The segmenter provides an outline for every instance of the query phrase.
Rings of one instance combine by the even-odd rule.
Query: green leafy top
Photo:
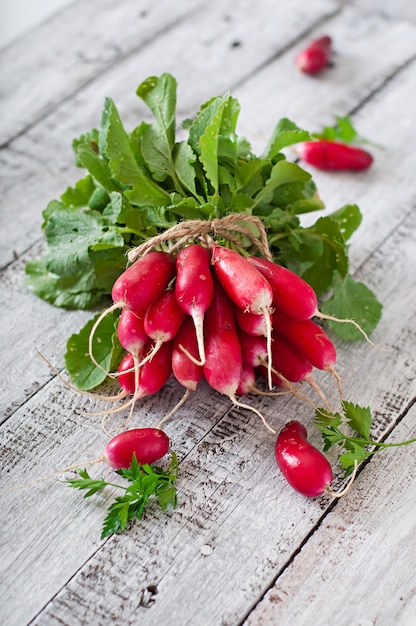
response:
[[[369,335],[379,320],[382,306],[369,289],[353,280],[349,272],[348,241],[362,220],[358,205],[347,205],[306,227],[301,224],[301,214],[321,211],[324,207],[311,175],[295,163],[289,162],[282,151],[287,146],[310,139],[312,135],[286,118],[279,120],[262,155],[256,157],[247,141],[239,137],[236,130],[240,107],[239,102],[228,93],[204,102],[194,117],[182,124],[189,136],[179,142],[176,137],[176,81],[169,73],[147,78],[138,86],[137,95],[149,107],[154,119],[152,123],[141,121],[130,133],[125,129],[115,103],[110,97],[105,99],[100,128],[91,130],[72,142],[76,164],[85,170],[82,178],[64,191],[59,199],[50,201],[43,214],[47,249],[43,258],[28,262],[26,269],[26,284],[35,294],[56,306],[71,308],[90,308],[109,296],[114,281],[126,267],[128,250],[183,220],[220,218],[232,213],[256,216],[262,220],[267,229],[269,247],[274,259],[304,277],[321,297],[326,297],[325,309],[342,317],[352,317]],[[360,335],[351,325],[333,324],[334,331],[348,339],[359,339]],[[252,254],[258,253],[250,241],[242,239],[241,246]],[[339,119],[338,124],[344,134],[352,134],[351,126]]]

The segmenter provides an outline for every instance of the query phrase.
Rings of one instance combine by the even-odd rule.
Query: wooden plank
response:
[[[413,512],[416,495],[416,486],[414,466],[414,446],[410,445],[379,453],[367,466],[357,480],[355,488],[328,514],[320,527],[302,548],[300,552],[278,578],[275,584],[244,622],[245,626],[261,626],[269,624],[289,625],[330,624],[336,619],[336,625],[345,626],[353,624],[389,626],[395,624],[410,626],[416,622],[416,600],[414,576],[414,567],[416,555],[416,524]],[[416,411],[413,405],[387,441],[397,442],[416,437],[415,421]]]
[[[178,125],[184,118],[195,114],[200,105],[209,98],[222,93],[241,81],[271,59],[280,54],[307,30],[337,11],[337,4],[330,0],[312,0],[306,6],[301,0],[279,7],[271,0],[259,0],[258,8],[249,25],[246,19],[247,12],[251,10],[250,0],[218,0],[206,4],[202,10],[181,21],[175,29],[170,30],[120,61],[78,92],[29,131],[11,143],[7,149],[2,151],[2,203],[4,208],[0,214],[0,267],[4,267],[36,241],[41,235],[41,212],[52,198],[58,197],[82,175],[73,164],[71,145],[73,138],[99,125],[104,98],[109,95],[114,99],[127,128],[132,128],[150,115],[144,104],[134,95],[138,84],[148,76],[170,71],[179,81],[178,104]],[[22,230],[10,224],[10,206],[26,226]],[[59,70],[66,82],[67,69],[61,66]]]
[[[80,494],[59,492],[62,486],[46,484],[26,492],[21,502],[14,493],[3,494],[2,511],[13,515],[14,527],[4,524],[7,550],[0,560],[7,576],[13,558],[15,579],[9,580],[5,604],[18,624],[33,615],[54,592],[58,594],[41,612],[34,623],[102,624],[110,613],[115,624],[144,619],[148,625],[164,623],[169,620],[185,626],[200,620],[203,624],[237,623],[250,609],[255,598],[260,598],[328,509],[330,499],[308,501],[293,492],[277,472],[273,456],[273,437],[261,426],[257,417],[245,412],[226,411],[228,402],[218,395],[201,390],[166,428],[180,457],[182,475],[179,492],[180,507],[166,518],[158,513],[147,516],[126,534],[115,537],[101,544],[96,541],[102,512],[98,503],[79,501]],[[391,427],[415,397],[416,339],[413,325],[415,248],[413,238],[416,216],[413,211],[361,270],[362,279],[370,279],[386,294],[385,315],[377,335],[392,352],[376,354],[368,343],[339,348],[339,372],[344,375],[346,396],[359,403],[370,402],[375,418],[375,435],[381,435]],[[74,450],[79,458],[94,458],[103,439],[96,420],[79,417],[79,411],[92,410],[93,403],[82,398],[78,401],[55,380],[2,426],[8,442],[5,472],[10,486],[29,474],[34,463],[37,476],[74,461]],[[254,402],[275,428],[296,417],[308,425],[311,420],[310,407],[295,400],[263,398]],[[178,396],[178,390],[168,386],[159,397],[143,403],[143,424],[155,423]],[[154,585],[159,589],[153,605],[143,608],[141,591]],[[389,477],[396,487],[402,474],[402,464],[397,462]],[[368,490],[380,489],[386,479],[371,477]],[[403,510],[412,518],[413,501],[411,497]],[[27,545],[24,558],[16,560],[15,555]],[[35,569],[38,574],[36,581],[27,574]],[[38,522],[33,526],[33,511],[36,507]],[[19,593],[27,599],[24,607],[19,600]],[[363,503],[358,489],[356,499]],[[49,528],[53,514],[53,533]],[[314,431],[312,441],[319,441]],[[78,518],[85,525],[79,529]]]
[[[168,0],[161,0],[150,7],[147,3],[138,4],[133,0],[89,0],[88,3],[75,2],[0,52],[1,64],[1,117],[0,146],[8,143],[17,135],[38,122],[62,101],[119,63],[122,59],[146,46],[150,41],[155,41],[179,21],[200,8],[203,3],[187,0],[173,3]]]

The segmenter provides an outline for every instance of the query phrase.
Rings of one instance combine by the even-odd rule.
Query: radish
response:
[[[275,310],[273,314],[273,328],[278,332],[283,335],[307,358],[314,367],[334,373],[334,368],[336,360],[336,352],[335,347],[330,338],[321,327],[312,320],[295,320],[289,317],[279,310]]]
[[[236,251],[217,245],[213,245],[211,251],[211,260],[216,274],[224,289],[233,302],[240,308],[263,316],[267,328],[268,354],[271,355],[271,323],[270,318],[273,299],[273,291],[268,281],[254,265]],[[272,388],[271,369],[269,375],[269,387]]]
[[[180,251],[176,258],[176,272],[175,293],[178,304],[182,310],[192,318],[195,326],[199,353],[199,364],[203,365],[205,361],[205,352],[203,334],[203,328],[204,316],[213,298],[213,282],[210,267],[210,254],[208,250],[200,245],[196,244],[192,244],[187,246]]]
[[[285,425],[278,435],[275,446],[275,455],[277,463],[284,477],[293,488],[304,496],[313,497],[321,495],[328,490],[333,478],[332,469],[327,459],[320,451],[307,441],[307,432],[305,428],[300,422],[293,420]]]
[[[140,312],[132,311],[129,309],[123,309],[121,312],[117,328],[117,332],[118,338],[122,347],[136,357],[139,357],[148,338],[144,325],[144,314]]]
[[[242,368],[242,358],[240,345],[237,333],[233,305],[219,281],[215,280],[212,302],[205,315],[205,350],[206,358],[203,367],[203,371],[208,384],[217,391],[234,399],[241,378]]]
[[[149,306],[145,314],[144,321],[144,330],[148,337],[155,341],[154,346],[151,352],[140,362],[141,367],[146,361],[151,360],[164,342],[173,340],[180,328],[186,315],[177,303],[174,289],[167,289]]]
[[[172,373],[172,340],[162,343],[159,349],[154,355],[152,359],[140,366],[139,385],[136,389],[135,394],[135,398],[142,398],[157,393],[163,387],[170,377]],[[154,342],[149,340],[144,349],[144,356],[154,350]]]
[[[235,309],[236,317],[236,321],[240,329],[247,333],[251,335],[267,337],[267,325],[264,316],[260,314],[255,313],[251,313],[236,306]]]
[[[295,273],[288,269],[278,264],[263,258],[252,257],[247,258],[267,279],[273,291],[273,305],[294,319],[302,320],[311,318],[317,313],[318,307],[318,303],[316,294],[314,290],[305,280]]]
[[[269,425],[262,414],[255,408],[237,401],[236,396],[242,382],[243,368],[241,349],[236,326],[234,305],[219,281],[215,275],[214,282],[214,293],[212,302],[205,315],[205,350],[206,358],[203,370],[206,380],[211,387],[220,393],[227,395],[236,406],[250,410],[258,415],[269,430],[276,433]]]
[[[242,368],[241,378],[236,393],[239,396],[246,395],[251,392],[256,391],[255,384],[256,380],[256,376],[255,369],[246,363],[243,363]]]
[[[118,379],[120,384],[127,394],[132,394],[136,400],[155,393],[161,389],[168,380],[172,372],[172,341],[168,341],[163,343],[151,360],[147,361],[138,369],[139,373],[137,377],[134,366],[134,357],[129,353],[123,358],[118,369]],[[154,342],[149,338],[142,353],[146,355],[154,349]]]
[[[170,444],[169,438],[162,430],[155,428],[138,428],[124,431],[113,437],[106,445],[104,451],[104,460],[114,469],[126,468],[130,467],[134,454],[140,465],[149,464],[153,463],[161,458],[168,452]]]
[[[186,316],[178,332],[173,341],[172,356],[172,366],[173,374],[178,382],[186,388],[195,391],[199,382],[203,376],[203,371],[202,366],[198,364],[198,348],[195,327],[191,316]]]
[[[345,144],[339,142],[323,140],[304,142],[297,147],[297,151],[299,156],[302,160],[319,169],[326,170],[349,170],[353,171],[364,170],[370,167],[373,162],[373,158],[371,154],[362,148]]]
[[[295,382],[299,382],[308,378],[312,375],[313,367],[306,357],[290,342],[281,334],[273,331],[272,354],[273,372],[272,374],[274,383],[280,386],[286,386],[286,381]]]
[[[215,272],[224,289],[233,302],[239,307],[252,313],[263,314],[271,309],[273,298],[273,293],[270,285],[266,278],[245,258],[235,251],[218,245],[212,245],[211,261],[214,267]]]
[[[112,289],[113,304],[101,313],[95,321],[91,329],[89,337],[89,355],[93,364],[108,375],[109,374],[95,358],[93,352],[93,340],[96,330],[104,317],[110,312],[120,308],[142,313],[143,314],[156,298],[163,292],[175,275],[175,263],[173,258],[170,254],[160,251],[151,251],[141,257],[122,273],[115,282]]]
[[[297,55],[295,62],[296,67],[302,72],[306,74],[316,74],[320,72],[329,65],[332,51],[332,39],[328,36],[322,36],[310,44]]]
[[[250,335],[238,328],[238,336],[242,354],[243,364],[256,368],[263,363],[267,361],[268,356],[267,347],[267,341],[265,337],[261,336]]]
[[[136,386],[135,369],[134,357],[131,353],[127,353],[123,358],[118,368],[118,380],[120,385],[127,395],[134,395]]]
[[[174,276],[175,272],[175,263],[173,257],[168,253],[161,251],[151,251],[140,258],[123,272],[117,279],[114,284],[112,290],[112,296],[113,302],[122,308],[126,308],[136,311],[146,311],[150,305],[166,288]]]

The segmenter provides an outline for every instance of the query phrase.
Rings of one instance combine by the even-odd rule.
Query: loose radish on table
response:
[[[295,63],[296,67],[302,72],[306,74],[318,74],[328,66],[330,62],[332,51],[332,39],[328,36],[322,36],[311,43],[296,56]]]
[[[107,444],[104,451],[104,459],[109,465],[115,469],[126,468],[130,467],[134,454],[140,465],[149,464],[153,463],[163,457],[168,452],[170,443],[169,438],[164,431],[156,428],[137,428],[124,431],[113,437]]]
[[[180,251],[176,258],[176,272],[175,293],[178,304],[185,313],[191,316],[195,325],[199,355],[199,364],[203,365],[205,361],[205,354],[203,330],[204,315],[212,300],[213,294],[213,281],[210,266],[210,252],[202,246],[197,244],[193,244],[187,246]]]
[[[288,269],[278,264],[264,258],[254,257],[247,258],[267,279],[273,291],[273,305],[294,319],[302,320],[311,318],[318,312],[318,302],[316,294],[314,290],[305,280],[295,273]]]
[[[321,495],[328,490],[333,478],[332,468],[325,456],[307,440],[307,432],[304,426],[296,420],[287,423],[278,435],[275,446],[275,455],[277,463],[283,475],[289,484],[297,491],[306,497],[315,497]]]
[[[344,170],[357,171],[369,169],[373,162],[373,156],[367,151],[359,147],[334,141],[322,140],[316,140],[302,143],[298,145],[296,149],[300,159],[319,169],[326,170]]]

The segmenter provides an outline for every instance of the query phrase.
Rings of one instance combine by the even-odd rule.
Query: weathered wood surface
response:
[[[286,116],[312,130],[333,122],[334,116],[352,113],[362,135],[383,145],[371,170],[360,175],[312,173],[329,210],[357,201],[365,218],[353,239],[350,256],[355,275],[373,288],[384,305],[383,318],[372,339],[390,351],[376,351],[364,341],[352,346],[338,342],[338,361],[347,397],[372,407],[375,417],[374,436],[397,441],[416,436],[414,402],[416,395],[415,276],[416,258],[414,120],[416,25],[344,8],[334,2],[256,3],[256,13],[248,5],[225,0],[208,4],[180,2],[149,9],[143,45],[136,45],[134,22],[127,24],[121,55],[111,47],[112,29],[93,34],[91,48],[84,43],[86,27],[100,4],[100,24],[125,24],[132,2],[77,3],[31,34],[34,56],[23,55],[25,40],[7,49],[10,76],[18,83],[41,84],[42,98],[22,116],[22,95],[8,101],[7,144],[2,151],[2,288],[14,304],[3,308],[1,330],[1,441],[2,487],[12,486],[77,462],[98,457],[106,440],[98,418],[81,414],[102,409],[101,404],[66,389],[35,353],[39,349],[61,368],[66,340],[90,314],[57,310],[31,296],[22,285],[25,261],[41,254],[41,208],[77,178],[69,148],[71,139],[98,123],[104,95],[111,95],[130,126],[147,113],[133,96],[138,83],[148,75],[170,70],[179,80],[179,117],[186,118],[206,99],[230,88],[241,103],[240,128],[260,150],[279,117]],[[0,616],[5,626],[69,624],[219,625],[352,624],[414,624],[416,614],[413,568],[416,556],[414,506],[415,453],[413,446],[385,451],[361,468],[356,484],[343,500],[306,500],[289,489],[275,468],[272,437],[253,413],[231,410],[228,401],[203,386],[165,427],[181,462],[178,509],[167,514],[152,510],[126,534],[99,541],[103,513],[112,493],[87,501],[55,480],[42,481],[24,490],[1,493]],[[316,80],[299,75],[293,69],[293,56],[307,40],[324,30],[333,34],[337,52],[334,67]],[[276,429],[293,417],[310,424],[310,409],[291,398],[250,400]],[[183,394],[173,381],[157,396],[143,402],[139,423],[154,425]],[[77,59],[94,51],[94,62],[88,71]],[[321,377],[327,394],[335,401],[335,384]],[[45,54],[44,41],[50,41],[55,57]],[[100,466],[94,475],[110,474]],[[111,419],[108,425],[115,430],[119,421]]]

